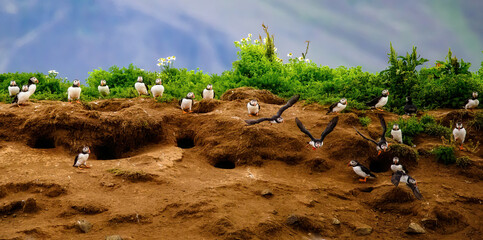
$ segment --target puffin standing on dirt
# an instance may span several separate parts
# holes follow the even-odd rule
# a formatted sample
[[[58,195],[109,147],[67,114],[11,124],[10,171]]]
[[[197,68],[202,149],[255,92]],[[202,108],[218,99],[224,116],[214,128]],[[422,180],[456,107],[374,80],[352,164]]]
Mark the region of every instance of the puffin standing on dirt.
[[[330,106],[327,113],[325,114],[327,115],[333,112],[337,114],[343,110],[347,107],[347,99],[343,98],[340,101],[335,103]]]
[[[383,108],[382,107],[387,104],[388,100],[389,92],[387,89],[384,89],[381,96],[375,98],[366,104],[366,106],[368,106],[372,108],[375,108],[380,111],[385,111],[381,109]]]
[[[214,99],[215,95],[215,93],[212,87],[212,84],[208,84],[206,88],[202,91],[202,98],[205,99]]]
[[[137,91],[139,95],[149,95],[148,90],[148,89],[147,85],[143,82],[143,78],[142,76],[138,76],[137,82],[135,84],[135,88]]]
[[[15,81],[11,81],[9,86],[8,89],[10,97],[12,97],[16,95],[20,92],[20,89],[18,85],[17,85]]]
[[[195,96],[193,92],[190,92],[186,95],[187,96],[179,101],[180,106],[183,111],[183,115],[184,114],[188,112],[192,112],[192,110],[191,110],[194,103],[194,100]]]
[[[354,127],[354,128],[358,134],[366,140],[376,144],[376,149],[378,152],[378,156],[380,155],[383,150],[385,152],[390,144],[388,143],[387,142],[385,138],[386,128],[386,124],[384,119],[382,115],[378,115],[379,119],[380,119],[380,123],[382,127],[382,131],[380,140],[377,142],[372,139],[368,138],[363,135]]]
[[[335,117],[329,122],[325,129],[322,133],[320,138],[318,139],[314,138],[310,132],[306,129],[300,120],[296,117],[295,120],[297,125],[300,130],[304,133],[312,140],[307,143],[315,150],[323,146],[323,141],[326,136],[333,131],[333,130],[336,126],[338,121],[338,116]]]
[[[365,179],[359,179],[360,182],[366,182],[367,180],[367,178],[376,178],[376,176],[366,167],[362,165],[358,162],[355,160],[351,160],[348,164],[348,166],[352,166],[354,172],[361,177]]]
[[[15,97],[12,102],[12,104],[17,103],[17,106],[22,105],[29,100],[30,95],[28,86],[27,85],[23,85],[22,87],[22,91],[18,93]]]
[[[80,103],[79,99],[80,99],[81,90],[80,85],[80,81],[77,79],[75,79],[72,86],[68,88],[67,92],[68,94],[68,102],[71,103],[71,101],[76,100],[77,103]]]
[[[109,88],[106,84],[106,80],[102,80],[101,79],[100,84],[98,87],[99,94],[104,97],[105,97],[110,94],[110,92]]]
[[[34,93],[36,89],[36,84],[39,82],[37,78],[35,77],[31,77],[28,82],[28,91],[30,95],[34,94]]]
[[[244,121],[248,124],[246,125],[252,125],[260,123],[264,121],[270,121],[270,123],[281,123],[283,122],[283,118],[281,116],[283,112],[289,108],[299,100],[300,95],[296,94],[298,95],[293,96],[287,103],[287,104],[283,106],[278,110],[277,114],[269,118],[262,118],[255,120],[246,120]]]
[[[417,186],[417,181],[406,173],[402,171],[398,171],[392,174],[391,181],[396,187],[398,186],[400,182],[406,183],[407,186],[412,190],[414,195],[417,199],[421,200],[424,198],[423,197],[419,190]]]
[[[466,109],[470,109],[477,108],[479,104],[478,96],[478,92],[473,92],[472,94],[472,98],[468,99],[465,103],[464,108]]]
[[[164,86],[162,84],[162,80],[159,78],[155,80],[155,84],[151,89],[151,93],[153,94],[153,98],[162,97],[162,96],[164,92]]]
[[[90,168],[86,163],[89,157],[90,151],[89,147],[85,146],[82,151],[82,152],[78,154],[75,158],[74,162],[73,167],[77,167],[80,169],[86,168]]]
[[[463,150],[463,144],[465,140],[466,135],[466,131],[464,128],[462,123],[461,122],[457,122],[459,123],[456,123],[456,126],[453,131],[454,140],[457,142],[461,143],[460,144],[459,150]]]
[[[394,157],[393,159],[393,163],[390,168],[393,172],[394,173],[398,171],[401,171],[405,173],[408,173],[408,171],[403,165],[399,163],[399,159],[398,157]]]
[[[416,114],[417,112],[417,107],[413,104],[412,99],[409,95],[407,98],[406,96],[406,105],[404,106],[404,110],[407,115]]]
[[[257,100],[253,99],[247,103],[247,108],[249,116],[258,116],[260,110],[260,106]]]
[[[404,143],[403,142],[402,136],[402,132],[401,129],[400,129],[398,124],[394,124],[392,129],[391,131],[391,135],[394,140],[400,144]]]

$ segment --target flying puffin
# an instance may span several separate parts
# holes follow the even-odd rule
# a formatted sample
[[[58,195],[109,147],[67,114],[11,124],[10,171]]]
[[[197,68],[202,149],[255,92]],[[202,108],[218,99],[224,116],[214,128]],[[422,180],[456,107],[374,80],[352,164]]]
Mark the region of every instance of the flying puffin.
[[[412,189],[414,195],[417,199],[422,200],[423,198],[417,186],[417,181],[406,173],[402,171],[398,171],[392,174],[391,181],[396,187],[398,186],[400,182],[406,183],[407,186]]]
[[[17,95],[20,91],[20,89],[18,85],[17,85],[15,81],[11,81],[9,86],[8,89],[10,97]]]
[[[358,162],[355,160],[351,160],[348,164],[348,166],[352,166],[353,169],[356,174],[363,178],[364,179],[359,179],[360,182],[366,182],[367,178],[376,178],[376,176],[366,167],[362,165]]]
[[[183,109],[183,114],[189,112],[187,111],[192,112],[192,110],[191,110],[193,105],[195,96],[193,92],[189,92],[186,96],[186,97],[180,100],[179,103],[181,107],[182,111]]]
[[[30,95],[34,94],[34,93],[36,89],[36,84],[39,82],[37,78],[35,77],[31,77],[28,82],[28,89],[29,87],[28,91]]]
[[[459,122],[455,124],[457,125],[456,126],[453,131],[453,135],[456,142],[460,142],[461,144],[459,148],[461,150],[463,150],[463,144],[465,140],[466,132],[466,131],[463,126],[461,122]]]
[[[395,141],[401,144],[403,143],[402,134],[402,133],[401,129],[400,129],[398,124],[394,124],[392,129],[391,131],[391,135]]]
[[[262,118],[255,120],[246,120],[244,121],[248,124],[246,125],[252,125],[260,123],[264,121],[270,121],[270,123],[281,123],[283,122],[283,118],[281,116],[283,112],[297,102],[300,96],[298,94],[294,96],[287,102],[287,104],[283,106],[278,110],[277,114],[269,118]]]
[[[164,92],[164,86],[162,84],[162,80],[159,78],[155,80],[155,84],[151,89],[151,93],[153,94],[153,98],[162,97],[162,96]]]
[[[214,99],[215,95],[215,93],[213,89],[212,88],[212,84],[208,84],[206,88],[202,91],[202,98],[205,99]]]
[[[354,128],[358,134],[364,138],[365,139],[375,144],[376,144],[376,149],[378,152],[378,156],[380,155],[382,151],[386,151],[388,147],[391,144],[387,143],[387,142],[385,138],[386,128],[386,124],[384,119],[382,115],[378,115],[379,119],[380,119],[380,123],[382,127],[382,131],[380,140],[377,142],[372,139],[370,139],[361,134],[354,126]]]
[[[79,99],[80,99],[81,88],[80,87],[80,81],[77,79],[75,79],[72,86],[68,88],[67,92],[68,94],[68,102],[71,103],[71,101],[76,100],[77,103],[80,103]]]
[[[399,163],[399,159],[398,157],[394,157],[393,159],[393,163],[390,167],[394,174],[395,173],[398,171],[401,171],[405,173],[408,173],[408,171],[403,165]]]
[[[30,96],[29,89],[28,85],[23,85],[21,91],[15,97],[12,102],[12,104],[17,103],[18,106],[23,104],[28,101],[28,100]]]
[[[374,99],[367,103],[365,104],[368,106],[372,108],[376,108],[378,110],[383,111],[382,108],[388,101],[388,99],[389,91],[386,89],[382,91],[382,95]]]
[[[340,101],[335,103],[330,106],[327,113],[325,114],[327,115],[333,112],[337,114],[343,110],[347,107],[347,99],[343,98]]]
[[[85,146],[82,151],[82,152],[78,154],[75,158],[74,162],[73,167],[77,167],[80,169],[86,168],[90,168],[86,163],[89,157],[90,151],[89,147]]]
[[[404,106],[404,110],[407,115],[416,114],[417,112],[417,107],[413,104],[412,99],[409,95],[407,98],[406,96],[406,105]]]
[[[464,108],[466,109],[470,108],[469,109],[477,108],[479,104],[478,95],[477,91],[472,93],[472,98],[468,99],[465,103]]]
[[[143,82],[143,78],[142,76],[138,76],[137,82],[135,84],[135,88],[137,91],[139,95],[149,95],[148,90],[148,89],[147,85]]]
[[[295,120],[297,125],[300,130],[308,136],[311,140],[311,141],[307,143],[315,150],[323,146],[323,141],[326,136],[333,131],[333,130],[336,126],[338,121],[338,116],[335,117],[329,122],[325,129],[322,133],[320,138],[318,139],[314,138],[310,132],[306,129],[300,120],[296,117]]]
[[[110,92],[109,88],[106,84],[106,80],[101,80],[100,83],[99,87],[98,85],[98,90],[101,96],[105,97],[106,96],[110,94]]]
[[[248,102],[250,103],[247,103],[247,108],[249,116],[258,116],[260,110],[260,106],[257,100],[253,99]]]

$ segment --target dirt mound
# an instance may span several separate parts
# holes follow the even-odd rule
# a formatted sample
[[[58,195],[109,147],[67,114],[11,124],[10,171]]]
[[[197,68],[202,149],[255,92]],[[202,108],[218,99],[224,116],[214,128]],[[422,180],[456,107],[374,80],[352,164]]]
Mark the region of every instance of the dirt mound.
[[[389,212],[401,214],[406,215],[413,214],[417,214],[417,210],[413,203],[415,199],[413,195],[410,191],[410,189],[401,189],[406,187],[402,185],[398,187],[392,187],[387,190],[381,190],[377,195],[381,195],[368,204],[374,209],[381,212]]]
[[[273,94],[267,90],[260,90],[248,87],[240,87],[242,88],[231,89],[227,90],[220,98],[220,100],[228,101],[243,100],[247,100],[247,102],[252,99],[255,99],[260,102],[271,104],[285,104],[287,101]]]
[[[436,229],[433,229],[441,234],[452,234],[461,231],[468,226],[467,220],[464,216],[457,212],[453,210],[447,208],[441,207],[435,207],[431,213],[437,218],[436,225]]]
[[[220,101],[213,99],[207,99],[209,100],[204,99],[197,103],[196,102],[192,110],[196,113],[206,113],[211,112],[215,110],[217,106],[218,106],[222,103]]]

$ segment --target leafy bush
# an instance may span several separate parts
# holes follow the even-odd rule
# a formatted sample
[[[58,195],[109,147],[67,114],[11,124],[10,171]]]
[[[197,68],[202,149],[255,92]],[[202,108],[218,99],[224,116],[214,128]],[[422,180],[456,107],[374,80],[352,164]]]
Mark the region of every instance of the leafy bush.
[[[468,156],[464,156],[456,158],[456,165],[461,168],[466,168],[470,166],[471,165],[471,161]]]
[[[370,124],[371,120],[369,117],[365,116],[363,117],[359,117],[360,124],[365,127],[366,127]]]
[[[432,150],[433,154],[435,154],[437,161],[443,163],[447,165],[452,164],[456,162],[455,152],[453,147],[449,146],[441,145]]]

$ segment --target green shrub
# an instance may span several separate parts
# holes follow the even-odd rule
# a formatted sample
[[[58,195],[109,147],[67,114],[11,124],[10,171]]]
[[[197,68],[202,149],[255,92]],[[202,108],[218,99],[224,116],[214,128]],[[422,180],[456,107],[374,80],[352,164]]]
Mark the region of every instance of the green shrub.
[[[447,165],[452,164],[456,162],[455,152],[453,147],[449,146],[441,145],[437,147],[432,151],[434,155],[435,154],[437,162],[443,163]]]
[[[470,166],[471,165],[471,161],[468,156],[464,156],[456,158],[456,165],[461,168],[466,168]]]
[[[365,116],[363,117],[359,117],[360,124],[365,127],[366,127],[370,124],[371,120],[369,117]]]

